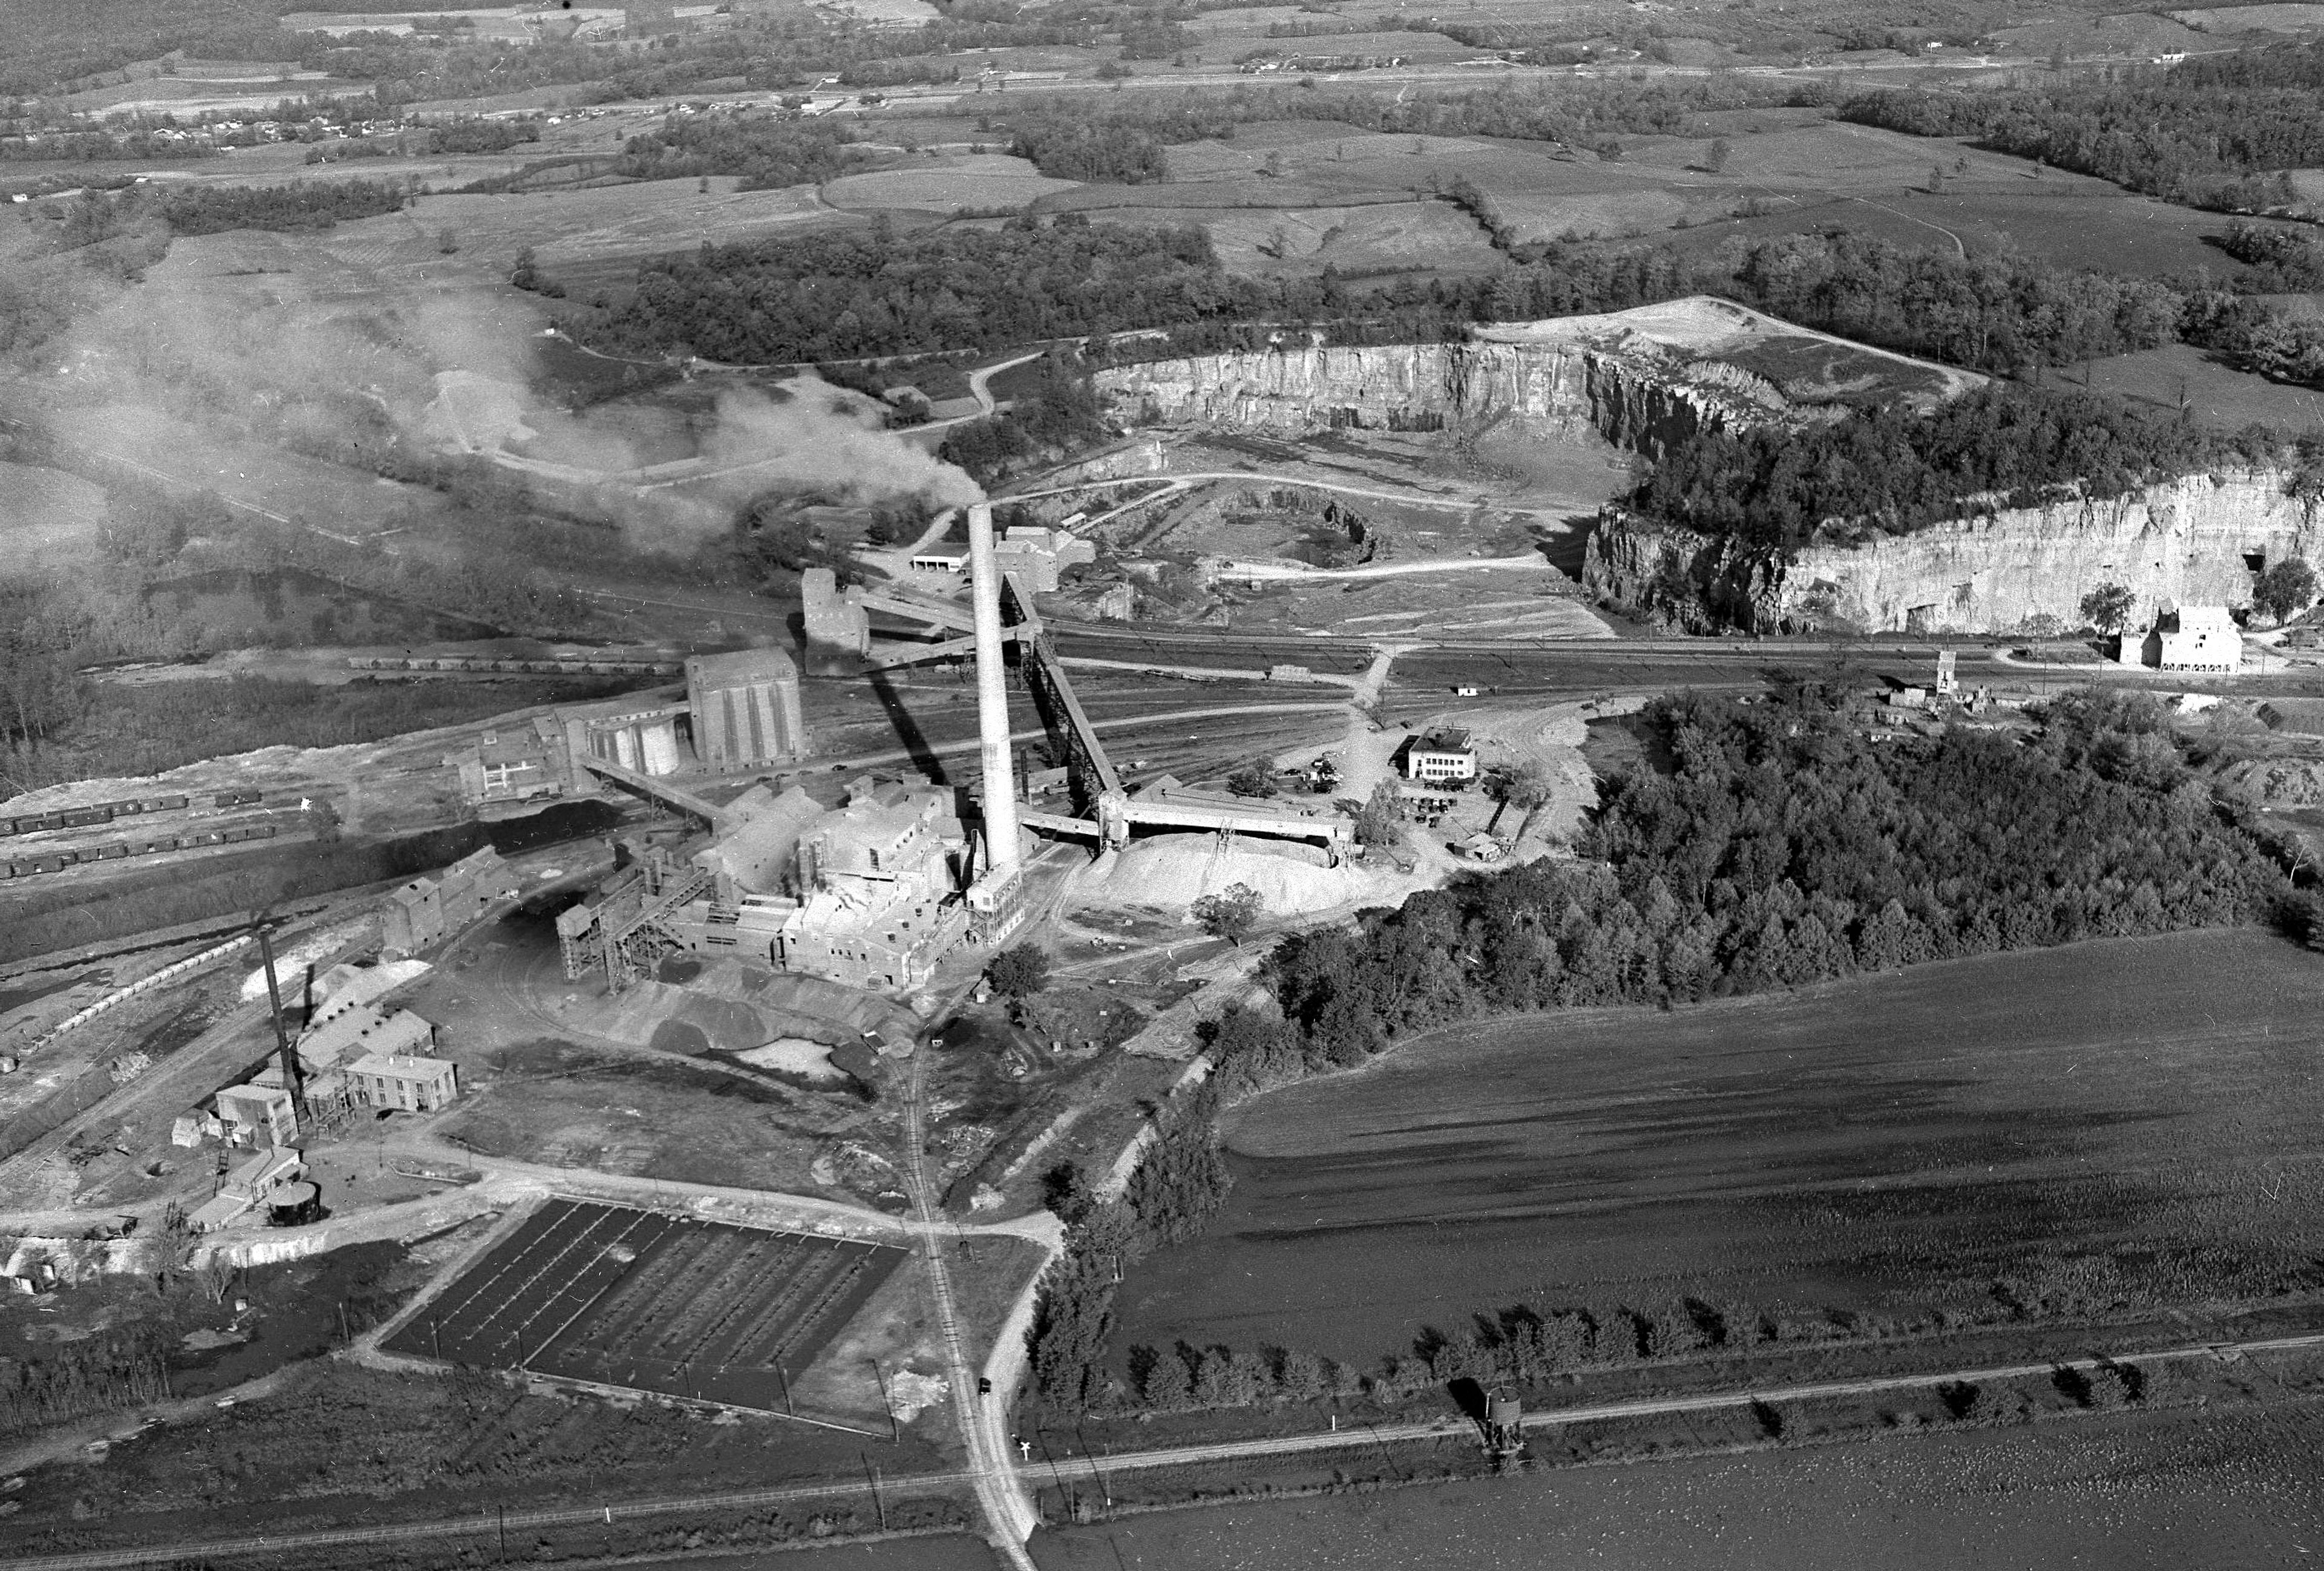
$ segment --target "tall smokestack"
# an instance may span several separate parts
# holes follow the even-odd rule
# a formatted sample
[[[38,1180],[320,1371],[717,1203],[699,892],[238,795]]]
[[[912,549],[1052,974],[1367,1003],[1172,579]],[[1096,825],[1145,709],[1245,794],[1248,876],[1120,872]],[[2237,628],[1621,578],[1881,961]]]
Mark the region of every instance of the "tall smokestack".
[[[982,801],[988,874],[1012,870],[1020,861],[1019,831],[1015,803],[1000,607],[1001,578],[997,566],[991,506],[978,503],[968,509],[972,586],[982,771]]]

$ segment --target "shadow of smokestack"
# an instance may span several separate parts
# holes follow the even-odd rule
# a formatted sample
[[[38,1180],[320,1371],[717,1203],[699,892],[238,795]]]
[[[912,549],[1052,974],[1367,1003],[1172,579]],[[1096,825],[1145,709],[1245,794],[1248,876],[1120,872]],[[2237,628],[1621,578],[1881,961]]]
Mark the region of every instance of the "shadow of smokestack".
[[[894,727],[899,741],[920,772],[937,784],[950,783],[943,763],[897,690],[891,675],[887,670],[872,670],[866,678]]]

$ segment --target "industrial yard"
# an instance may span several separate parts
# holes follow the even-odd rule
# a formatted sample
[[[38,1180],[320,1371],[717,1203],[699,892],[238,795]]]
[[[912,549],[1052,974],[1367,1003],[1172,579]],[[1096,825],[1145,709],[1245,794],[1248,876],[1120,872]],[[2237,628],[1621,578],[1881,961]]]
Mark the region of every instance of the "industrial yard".
[[[2324,1347],[2316,1176],[2324,726],[2315,6],[2030,19],[1997,0],[1933,21],[1826,3],[1703,11],[1492,0],[1458,14],[935,6],[914,0],[281,14],[249,0],[119,0],[102,19],[0,1],[0,1567],[410,1571],[495,1564],[1078,1567],[2052,1563],[2295,1562],[2324,1526],[2308,1473]]]

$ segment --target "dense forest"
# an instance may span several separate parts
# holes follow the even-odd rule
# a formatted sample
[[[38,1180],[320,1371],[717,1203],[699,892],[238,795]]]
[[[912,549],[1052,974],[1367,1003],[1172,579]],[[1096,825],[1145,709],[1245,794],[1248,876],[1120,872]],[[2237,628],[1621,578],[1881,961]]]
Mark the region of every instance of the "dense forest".
[[[1133,1359],[1134,1393],[1108,1372],[1113,1253],[1132,1256],[1195,1233],[1227,1186],[1212,1125],[1218,1106],[1307,1076],[1362,1064],[1404,1038],[1485,1014],[1581,1006],[1676,1004],[1995,951],[2254,921],[2280,915],[2292,892],[2266,855],[2221,814],[2182,758],[2164,711],[2147,696],[2089,688],[2052,699],[2034,744],[1969,730],[1877,745],[1812,682],[1757,702],[1692,696],[1659,699],[1644,713],[1654,755],[1669,760],[1668,773],[1643,766],[1609,782],[1575,863],[1535,864],[1409,897],[1400,909],[1281,940],[1260,972],[1275,1007],[1229,1014],[1209,1045],[1215,1072],[1199,1096],[1171,1109],[1155,1151],[1121,1206],[1066,1208],[1073,1245],[1047,1290],[1034,1343],[1037,1397],[1051,1408],[1207,1405],[1353,1388],[1355,1371],[1263,1361],[1254,1352],[1186,1358],[1145,1349]],[[1653,1356],[1757,1326],[1741,1308],[1702,1306],[1694,1331],[1665,1316],[1577,1319],[1519,1337],[1546,1367]],[[1425,1349],[1417,1380],[1444,1379]]]
[[[1970,138],[1984,146],[2105,179],[2175,203],[2228,210],[2258,210],[2293,199],[2279,171],[2324,164],[2324,44],[2287,43],[2263,50],[2190,59],[2170,68],[2135,69],[2117,79],[1968,93],[1885,89],[1849,100],[1838,112],[1848,120],[1921,135]]]
[[[1228,278],[1201,228],[1089,225],[1070,214],[1050,226],[897,234],[886,226],[770,243],[709,247],[644,264],[633,297],[599,319],[596,336],[614,347],[659,350],[682,343],[703,356],[729,363],[789,363],[1035,343],[1044,339],[1252,314],[1273,291]]]
[[[2118,401],[2074,390],[2043,390],[1997,384],[1921,412],[1896,407],[1855,410],[1831,424],[1700,433],[1674,444],[1632,498],[1638,512],[1709,534],[1788,550],[1815,538],[1858,539],[1873,532],[1908,533],[1969,511],[2027,506],[2077,496],[2112,498],[2156,482],[2221,464],[2244,468],[2278,457],[2275,440],[2260,433],[2227,439],[2187,420],[2142,413]]]

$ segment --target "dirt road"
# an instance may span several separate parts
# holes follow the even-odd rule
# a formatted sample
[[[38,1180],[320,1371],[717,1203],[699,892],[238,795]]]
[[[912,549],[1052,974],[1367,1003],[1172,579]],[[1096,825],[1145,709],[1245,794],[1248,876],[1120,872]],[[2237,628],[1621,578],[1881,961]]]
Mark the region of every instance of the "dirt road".
[[[660,1497],[615,1505],[516,1511],[480,1519],[472,1517],[221,1539],[193,1539],[126,1548],[0,1559],[6,1571],[97,1571],[198,1558],[231,1565],[235,1557],[333,1547],[492,1536],[502,1528],[521,1531],[599,1521],[766,1506],[800,1500],[869,1493],[868,1482]],[[1000,1477],[982,1467],[882,1478],[880,1487],[890,1493],[922,1493],[972,1483],[983,1500],[988,1487],[1024,1496],[1028,1483],[1041,1479],[1099,1479],[1102,1473],[1168,1467],[1426,1439],[1461,1432],[1460,1422],[1450,1418],[1424,1423],[1346,1428],[1212,1446],[1185,1446],[1098,1457],[1056,1456],[1033,1466],[1018,1466],[1001,1453]],[[1871,1393],[1959,1381],[1972,1383],[2049,1375],[2061,1368],[2093,1369],[2105,1361],[2095,1357],[2052,1363],[1985,1367],[1675,1396],[1536,1412],[1526,1419],[1528,1430],[1611,1419]],[[2197,1345],[2135,1355],[2135,1363],[2209,1358],[2229,1361],[2324,1345],[2321,1334],[2217,1345]],[[1010,1563],[1031,1566],[1019,1545]],[[990,1455],[993,1435],[971,1453]]]

